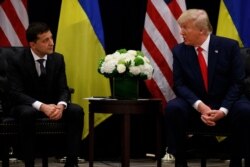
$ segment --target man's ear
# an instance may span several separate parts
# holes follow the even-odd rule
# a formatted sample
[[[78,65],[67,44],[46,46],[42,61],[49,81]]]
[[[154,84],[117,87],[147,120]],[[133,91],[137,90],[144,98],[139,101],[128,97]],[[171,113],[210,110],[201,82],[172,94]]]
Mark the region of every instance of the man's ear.
[[[35,44],[35,42],[29,42],[29,46],[32,48]]]

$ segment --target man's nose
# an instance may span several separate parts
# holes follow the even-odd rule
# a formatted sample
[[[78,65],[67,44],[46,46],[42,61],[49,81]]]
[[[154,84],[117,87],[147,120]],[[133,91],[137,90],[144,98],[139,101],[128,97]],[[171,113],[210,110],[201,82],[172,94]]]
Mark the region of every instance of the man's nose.
[[[50,41],[50,45],[53,45],[54,47],[54,42],[52,38]]]

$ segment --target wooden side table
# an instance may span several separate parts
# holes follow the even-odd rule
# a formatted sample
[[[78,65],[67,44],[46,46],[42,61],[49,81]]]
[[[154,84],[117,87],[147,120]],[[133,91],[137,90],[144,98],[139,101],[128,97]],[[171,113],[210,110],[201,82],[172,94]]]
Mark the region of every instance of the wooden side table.
[[[122,136],[121,142],[122,148],[122,167],[129,167],[130,165],[130,114],[151,114],[155,116],[156,122],[156,149],[157,167],[161,167],[161,159],[160,155],[161,143],[161,129],[160,118],[162,115],[162,101],[159,99],[149,99],[127,100],[119,100],[107,98],[101,99],[89,98],[89,105],[89,167],[93,167],[94,153],[94,117],[95,113],[105,113],[120,114],[123,116],[122,129],[121,128]]]

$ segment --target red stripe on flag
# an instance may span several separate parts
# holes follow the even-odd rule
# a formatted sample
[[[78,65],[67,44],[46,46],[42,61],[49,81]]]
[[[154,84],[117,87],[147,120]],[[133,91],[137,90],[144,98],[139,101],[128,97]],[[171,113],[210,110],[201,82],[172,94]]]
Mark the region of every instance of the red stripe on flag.
[[[149,52],[151,56],[154,60],[156,64],[157,64],[164,76],[167,80],[170,86],[174,85],[173,84],[173,78],[172,71],[169,66],[168,64],[159,50],[152,39],[151,39],[146,31],[144,31],[143,36],[143,43]]]
[[[27,0],[22,0],[22,2],[24,5],[27,10]]]
[[[0,27],[0,46],[3,47],[1,46],[5,47],[10,46],[10,44],[6,36]]]
[[[148,6],[147,13],[151,19],[154,23],[154,24],[158,30],[161,34],[164,39],[168,44],[171,49],[175,46],[177,42],[175,38],[171,32],[168,26],[168,25],[163,19],[155,7],[152,3],[152,1],[151,0],[147,2],[150,4]]]
[[[173,0],[167,5],[168,7],[172,12],[172,13],[177,21],[177,19],[178,19],[182,12],[182,11],[176,0]]]
[[[7,20],[11,23],[11,27],[9,27],[10,29],[14,29],[14,30],[18,37],[20,42],[21,42],[21,46],[27,46],[26,36],[25,34],[26,28],[24,27],[24,23],[28,21],[27,14],[27,0],[17,0],[13,1],[7,0],[0,4],[3,10],[3,11],[7,17],[8,18],[3,18],[6,20],[0,20],[0,25],[1,23],[3,27],[10,24],[8,24],[4,21]],[[21,11],[21,6],[19,7],[18,5],[22,3],[25,8],[25,16],[19,16],[17,15],[17,11]],[[1,45],[9,43],[9,47],[11,44],[11,43],[9,40],[10,36],[9,38],[8,34],[5,34],[6,38],[4,39],[8,41],[2,42],[0,44]],[[16,6],[17,9],[15,9],[15,8],[12,3],[18,4]],[[4,30],[1,31],[4,33]],[[13,36],[15,36],[14,33]],[[8,27],[6,28],[8,29]]]
[[[26,41],[25,34],[22,32],[25,32],[25,29],[22,23],[17,14],[15,9],[11,3],[10,1],[7,1],[2,4],[2,7],[9,20],[12,24],[12,26],[17,34],[18,34],[19,39],[23,45],[26,45]]]

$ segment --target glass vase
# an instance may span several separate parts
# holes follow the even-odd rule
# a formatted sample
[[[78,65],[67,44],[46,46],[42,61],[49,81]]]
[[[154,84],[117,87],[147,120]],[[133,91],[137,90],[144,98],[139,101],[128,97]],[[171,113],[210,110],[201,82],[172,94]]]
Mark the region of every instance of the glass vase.
[[[113,77],[113,82],[112,97],[118,99],[125,99],[123,100],[129,99],[127,100],[137,99],[139,95],[139,83],[138,79],[132,78],[121,78],[115,77],[114,79]]]

